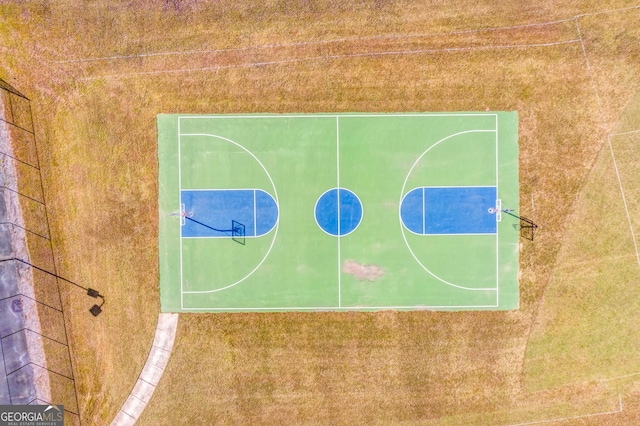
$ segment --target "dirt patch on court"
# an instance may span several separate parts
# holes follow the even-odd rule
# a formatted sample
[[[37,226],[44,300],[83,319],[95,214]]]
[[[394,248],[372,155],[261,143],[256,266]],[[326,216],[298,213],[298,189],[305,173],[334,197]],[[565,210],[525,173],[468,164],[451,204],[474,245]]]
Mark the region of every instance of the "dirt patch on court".
[[[363,265],[353,260],[348,259],[343,263],[342,270],[345,273],[354,276],[356,279],[361,280],[375,281],[385,275],[385,270],[376,265]]]

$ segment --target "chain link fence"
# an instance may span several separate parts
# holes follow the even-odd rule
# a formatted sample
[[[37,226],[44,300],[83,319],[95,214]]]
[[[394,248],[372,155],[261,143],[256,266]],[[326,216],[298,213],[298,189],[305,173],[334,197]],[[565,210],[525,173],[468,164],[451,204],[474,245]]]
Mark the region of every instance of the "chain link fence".
[[[70,344],[60,286],[69,285],[57,276],[46,203],[30,100],[6,82],[0,78],[0,354],[2,358],[0,365],[0,404],[64,404],[66,424],[80,424],[78,397],[73,371]]]

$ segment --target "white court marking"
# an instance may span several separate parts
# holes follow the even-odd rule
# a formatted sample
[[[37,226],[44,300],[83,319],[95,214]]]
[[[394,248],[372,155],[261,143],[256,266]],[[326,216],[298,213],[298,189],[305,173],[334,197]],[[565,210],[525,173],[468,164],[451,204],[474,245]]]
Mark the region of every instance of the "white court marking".
[[[472,291],[498,291],[499,271],[497,262],[496,265],[496,287],[492,287],[474,288],[452,283],[440,277],[434,273],[422,263],[412,249],[407,240],[401,214],[402,201],[406,195],[405,190],[408,180],[416,166],[425,155],[435,147],[444,142],[454,137],[465,134],[474,133],[492,133],[496,134],[496,140],[495,142],[497,150],[497,125],[496,129],[490,130],[481,129],[461,131],[447,136],[434,143],[417,158],[408,172],[403,184],[401,191],[398,209],[398,215],[401,233],[406,246],[414,259],[429,275],[441,282],[449,286],[460,289]],[[496,231],[496,258],[498,254],[498,235]],[[496,194],[498,194],[498,183],[496,180]],[[493,116],[497,118],[497,114],[486,114],[489,116]],[[496,170],[498,166],[497,159],[496,159]],[[496,176],[497,178],[497,169]]]
[[[341,246],[340,223],[340,154],[339,124],[339,118],[340,117],[336,116],[336,147],[337,181],[337,185],[338,189],[337,193],[338,211],[338,225],[337,248],[337,268],[338,290],[338,306],[342,307],[341,296]],[[315,211],[314,214],[315,217]]]
[[[342,306],[340,298],[341,290],[338,286],[339,306],[327,306],[311,307],[307,306],[295,307],[244,307],[240,308],[232,307],[213,308],[209,307],[199,308],[182,308],[183,310],[202,311],[320,311],[345,310],[398,310],[465,309],[497,308],[499,305],[496,297],[496,304],[462,305],[421,305],[375,306]],[[312,116],[305,114],[283,115],[276,114],[270,115],[203,115],[179,117],[183,119],[253,119],[260,118],[264,119],[285,118],[336,118],[336,130],[339,131],[339,118],[345,117],[352,118],[380,118],[380,114],[364,114],[347,114],[341,115],[329,114],[317,116]],[[493,113],[405,113],[401,114],[389,114],[384,118],[405,117],[493,117],[497,121],[497,114]],[[497,127],[496,130],[469,130],[450,135],[437,142],[424,152],[416,162],[429,150],[439,143],[447,139],[461,134],[477,132],[488,132],[496,134],[496,145],[497,143]],[[451,286],[465,290],[478,291],[498,291],[498,282],[495,288],[468,288],[447,282],[430,273],[435,278]],[[200,136],[221,137],[216,135],[193,133],[186,133],[181,136]],[[339,135],[336,135],[336,159],[339,167]],[[202,291],[196,293],[211,293],[227,289],[231,286],[211,291]],[[493,185],[479,185],[476,187],[484,187]],[[253,270],[252,275],[256,271],[261,264]],[[336,177],[339,179],[339,169]],[[276,202],[279,206],[276,192]],[[249,152],[258,162],[259,160]],[[196,292],[183,292],[187,294]],[[275,236],[270,249],[275,241]],[[338,269],[339,275],[342,269]],[[406,184],[406,179],[403,190]]]
[[[339,307],[335,306],[309,307],[310,306],[296,307],[253,307],[211,308],[207,307],[199,308],[188,308],[188,310],[217,311],[333,311],[337,310],[352,311],[392,310],[427,310],[450,309],[463,309],[486,308],[495,308],[499,305],[405,305],[401,306],[343,306]]]
[[[278,212],[278,217],[276,220],[275,231],[270,245],[263,259],[258,263],[254,269],[241,279],[231,284],[217,289],[194,291],[185,291],[183,281],[182,250],[182,240],[180,243],[180,266],[181,298],[186,294],[198,294],[213,293],[225,290],[235,286],[246,280],[250,276],[256,272],[268,257],[275,243],[278,231],[280,214]],[[267,176],[272,186],[274,192],[276,205],[280,213],[280,207],[276,188],[271,176],[261,161],[250,151],[239,143],[225,137],[217,135],[204,133],[179,133],[179,145],[182,136],[191,137],[208,137],[221,139],[233,144],[242,149],[258,162]],[[178,117],[178,123],[183,119],[188,119],[192,117]],[[181,159],[179,150],[179,156],[178,161],[180,170]],[[185,309],[183,303],[181,309]],[[180,192],[183,189],[179,188]],[[181,179],[179,184],[181,185]]]

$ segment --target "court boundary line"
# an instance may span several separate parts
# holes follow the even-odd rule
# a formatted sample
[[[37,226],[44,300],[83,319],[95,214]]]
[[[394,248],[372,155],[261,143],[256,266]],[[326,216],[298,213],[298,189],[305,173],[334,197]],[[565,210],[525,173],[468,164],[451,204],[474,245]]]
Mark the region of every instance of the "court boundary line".
[[[181,238],[185,240],[206,239],[231,239],[234,237],[228,236],[213,236],[209,237],[201,236],[194,236],[192,237],[183,237]],[[267,234],[263,234],[259,236],[244,236],[245,239],[254,239],[263,237],[269,234],[273,229],[273,227]]]
[[[413,170],[423,157],[433,148],[443,142],[454,137],[464,134],[473,133],[497,133],[497,128],[493,129],[475,129],[467,130],[451,134],[435,142],[416,159],[407,174],[402,186],[398,208],[398,217],[402,236],[406,246],[416,262],[430,275],[434,278],[449,286],[463,290],[474,291],[498,291],[497,287],[491,288],[473,288],[457,285],[449,282],[437,276],[422,264],[413,251],[407,241],[401,216],[401,204],[403,199],[406,194],[404,194],[407,182]],[[494,114],[482,114],[482,116],[493,116],[497,121],[497,114],[493,113]],[[495,306],[499,308],[499,304]],[[494,143],[497,143],[497,138]],[[496,278],[498,281],[499,277]]]
[[[275,312],[280,311],[338,311],[342,310],[347,311],[353,311],[357,310],[362,311],[389,310],[423,310],[446,309],[458,309],[481,308],[496,308],[500,306],[496,305],[461,305],[457,306],[443,305],[405,305],[401,306],[343,306],[339,307],[335,306],[315,307],[254,307],[248,308],[244,307],[238,308],[231,308],[227,307],[219,308],[188,308],[184,311],[196,310],[203,311],[271,311]]]
[[[336,141],[337,146],[336,151],[337,160],[339,165],[339,117],[360,118],[379,118],[383,116],[388,118],[399,117],[493,117],[497,121],[497,113],[410,113],[408,114],[345,114],[341,115],[333,114],[320,115],[306,114],[284,115],[277,114],[259,115],[242,115],[230,116],[210,115],[178,116],[179,121],[183,119],[208,119],[263,118],[267,119],[278,118],[306,118],[310,119],[327,118],[336,118],[336,128],[337,132]],[[340,299],[340,305],[331,307],[265,307],[253,308],[249,307],[235,308],[213,308],[209,307],[201,308],[185,308],[183,300],[181,306],[182,311],[258,311],[262,310],[281,311],[295,310],[300,311],[313,311],[362,310],[367,311],[393,309],[404,310],[431,310],[436,309],[441,310],[499,308],[499,303],[493,304],[459,305],[426,305],[422,304],[395,306],[342,306]],[[179,139],[183,136],[199,136],[216,137],[230,142],[244,148],[236,142],[222,136],[203,133],[183,133],[179,132]],[[480,132],[487,133],[497,133],[497,129],[478,129],[468,130],[444,137],[448,139],[459,134]],[[211,293],[230,288],[227,287],[210,291],[181,291],[182,301],[185,294]],[[496,288],[481,288],[475,289],[459,287],[464,290],[481,291],[496,291]],[[276,196],[276,201],[279,213],[280,208],[277,197],[277,190],[271,180]],[[491,187],[491,185],[477,185],[477,187]],[[279,224],[280,213],[278,214],[276,228]],[[247,150],[256,160],[260,162],[251,152]],[[339,288],[339,297],[342,292]]]
[[[406,230],[413,235],[416,235],[421,237],[425,236],[426,237],[450,236],[493,236],[497,234],[495,232],[489,233],[471,233],[449,234],[444,233],[434,234],[417,234],[408,229]]]
[[[457,188],[493,188],[497,186],[495,185],[430,185],[428,186],[424,186],[421,188],[434,188],[438,189]],[[421,187],[417,186],[419,187],[412,188],[410,191]]]
[[[177,154],[178,166],[178,200],[180,211],[182,208],[182,199],[181,160],[181,120],[179,116],[177,122],[178,140],[178,150]],[[182,232],[182,223],[179,230],[179,239],[178,243],[179,247],[179,258],[180,266],[179,264],[180,280],[180,294],[181,310],[184,310],[184,294],[183,271],[183,255]]]
[[[280,213],[280,206],[276,187],[270,174],[262,162],[249,150],[242,145],[228,138],[219,135],[203,133],[180,133],[180,124],[182,119],[188,119],[189,117],[178,116],[179,142],[182,136],[197,137],[208,137],[221,139],[233,144],[242,149],[256,160],[262,168],[270,182],[274,192],[276,205],[278,209],[278,215],[275,226],[275,232],[268,250],[264,257],[252,271],[246,276],[240,280],[234,283],[221,288],[210,290],[189,291],[187,292],[183,290],[182,245],[182,232],[180,232],[181,268],[180,267],[181,277],[181,295],[188,294],[207,294],[214,293],[228,289],[241,283],[256,272],[268,257],[276,241],[279,225]],[[179,164],[181,163],[180,150],[179,152]],[[185,310],[183,304],[181,310]],[[178,182],[181,184],[181,180]]]
[[[306,114],[302,113],[298,114],[257,114],[253,115],[249,113],[245,114],[226,115],[214,114],[183,115],[178,118],[187,119],[221,119],[225,120],[232,119],[249,119],[258,118],[262,119],[283,118],[296,118],[319,119],[326,118],[330,119],[335,118],[374,118],[387,117],[391,118],[396,117],[461,117],[459,116],[488,117],[495,116],[495,113],[485,113],[481,112],[477,113],[454,112],[448,113],[436,113],[427,112],[423,113],[383,113],[373,114],[369,113],[355,114],[336,114],[310,113]]]
[[[233,191],[254,190],[261,191],[266,193],[272,197],[273,199],[273,196],[268,192],[262,188],[253,187],[251,188],[183,188],[182,191],[194,191],[192,192],[201,191]]]

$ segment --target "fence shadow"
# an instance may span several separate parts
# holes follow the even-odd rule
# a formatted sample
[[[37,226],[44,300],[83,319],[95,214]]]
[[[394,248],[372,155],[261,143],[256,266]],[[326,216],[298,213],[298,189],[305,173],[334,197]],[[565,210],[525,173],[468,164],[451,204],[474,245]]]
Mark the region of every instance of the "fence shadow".
[[[4,378],[0,367],[0,404],[64,404],[66,424],[81,424],[76,382],[74,376],[67,322],[62,301],[61,286],[68,285],[57,274],[50,230],[30,99],[0,78],[0,183],[0,324],[0,350],[3,358]]]

